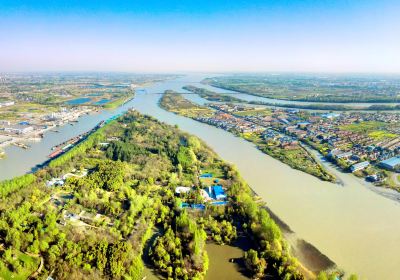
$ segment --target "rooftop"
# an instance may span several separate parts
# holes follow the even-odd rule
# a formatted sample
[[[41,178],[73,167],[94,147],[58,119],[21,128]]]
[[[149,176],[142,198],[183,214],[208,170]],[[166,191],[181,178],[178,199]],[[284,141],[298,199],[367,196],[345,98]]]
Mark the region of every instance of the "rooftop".
[[[400,156],[395,156],[397,157],[393,157],[383,161],[380,163],[388,166],[394,167],[400,164]]]

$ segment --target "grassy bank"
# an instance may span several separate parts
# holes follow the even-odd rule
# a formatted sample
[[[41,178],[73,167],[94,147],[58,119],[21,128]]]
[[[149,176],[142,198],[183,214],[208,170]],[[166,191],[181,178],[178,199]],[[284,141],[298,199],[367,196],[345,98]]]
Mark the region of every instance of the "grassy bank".
[[[309,154],[307,150],[302,147],[301,145],[297,145],[292,148],[284,148],[275,143],[270,142],[268,143],[262,139],[261,135],[257,133],[249,133],[241,135],[243,138],[253,143],[263,152],[274,158],[279,160],[284,163],[290,166],[291,168],[299,170],[314,176],[322,180],[331,182],[335,182],[336,178],[331,174],[320,164],[315,160],[313,156]]]
[[[134,94],[130,94],[128,95],[124,95],[124,96],[114,100],[104,105],[103,107],[107,109],[114,109],[119,107],[134,97]]]
[[[159,105],[164,109],[171,112],[187,117],[192,118],[212,116],[215,112],[213,110],[203,106],[198,105],[188,100],[183,97],[178,93],[170,91],[167,91],[163,96],[161,100]]]
[[[182,88],[196,94],[209,101],[216,102],[228,102],[235,103],[233,102],[240,103],[244,103],[246,102],[241,99],[239,99],[229,94],[222,94],[211,91],[206,89],[193,86],[186,86]]]

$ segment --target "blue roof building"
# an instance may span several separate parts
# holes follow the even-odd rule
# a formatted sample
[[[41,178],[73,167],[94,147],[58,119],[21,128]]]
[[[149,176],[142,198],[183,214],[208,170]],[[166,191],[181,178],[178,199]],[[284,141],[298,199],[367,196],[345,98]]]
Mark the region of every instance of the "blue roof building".
[[[213,198],[217,200],[221,200],[226,199],[226,195],[222,187],[223,186],[217,185],[212,187],[213,191],[212,190],[213,194]]]
[[[381,162],[380,161],[380,166],[387,169],[392,170],[393,170],[397,167],[399,167],[400,163],[400,156],[396,156],[388,159]]]

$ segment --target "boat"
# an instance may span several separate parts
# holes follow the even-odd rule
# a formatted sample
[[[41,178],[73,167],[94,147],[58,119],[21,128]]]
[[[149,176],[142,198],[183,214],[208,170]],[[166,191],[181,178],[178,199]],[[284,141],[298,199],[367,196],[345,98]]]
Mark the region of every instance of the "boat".
[[[50,158],[53,158],[59,155],[64,152],[63,150],[59,149],[57,150],[47,156]]]
[[[16,142],[12,144],[16,145],[15,146],[25,149],[28,149],[30,146],[20,142]]]
[[[73,144],[69,144],[65,146],[61,149],[64,151],[68,149],[73,146]]]

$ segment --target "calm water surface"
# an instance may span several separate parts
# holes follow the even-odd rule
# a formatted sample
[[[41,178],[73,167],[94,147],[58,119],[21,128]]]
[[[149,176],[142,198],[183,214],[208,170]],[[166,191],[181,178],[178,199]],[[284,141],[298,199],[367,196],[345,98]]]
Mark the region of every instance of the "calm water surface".
[[[84,104],[92,100],[90,99],[92,98],[79,98],[71,100],[70,100],[66,102],[67,104],[72,105],[77,105]]]
[[[119,109],[82,117],[78,125],[61,127],[59,133],[48,132],[42,142],[32,144],[32,148],[26,151],[15,147],[6,148],[8,158],[0,161],[0,178],[4,179],[23,174],[36,164],[44,161],[52,146],[90,129],[101,120],[132,107],[143,113],[149,114],[169,124],[176,124],[183,130],[198,136],[208,143],[222,158],[236,165],[244,178],[257,193],[265,200],[272,211],[291,227],[298,237],[307,240],[348,272],[354,272],[366,279],[400,279],[400,203],[388,199],[373,192],[352,175],[337,173],[343,182],[343,186],[321,181],[314,177],[296,170],[258,151],[254,145],[225,131],[165,111],[159,108],[157,104],[161,96],[153,93],[162,92],[166,89],[179,90],[183,86],[189,84],[200,86],[199,81],[205,76],[193,75],[154,85],[137,94],[136,98],[129,102]]]

